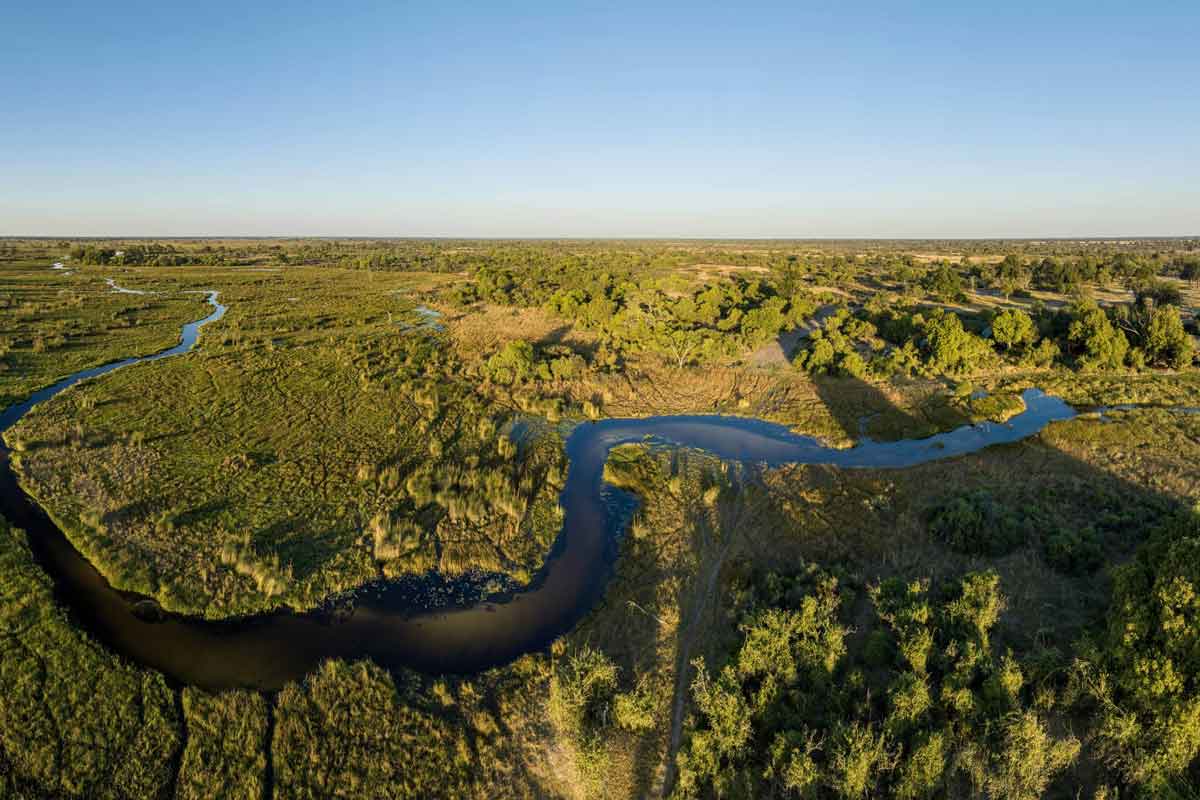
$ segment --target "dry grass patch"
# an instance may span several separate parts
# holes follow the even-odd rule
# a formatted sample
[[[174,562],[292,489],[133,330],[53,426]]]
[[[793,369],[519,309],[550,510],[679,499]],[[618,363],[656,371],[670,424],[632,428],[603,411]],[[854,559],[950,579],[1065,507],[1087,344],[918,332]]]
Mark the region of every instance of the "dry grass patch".
[[[437,307],[443,314],[449,336],[456,351],[467,359],[484,357],[510,341],[525,340],[538,344],[562,344],[577,350],[587,351],[594,347],[596,340],[595,334],[577,329],[573,323],[539,308],[520,308],[483,303],[464,311],[458,311],[445,307]]]

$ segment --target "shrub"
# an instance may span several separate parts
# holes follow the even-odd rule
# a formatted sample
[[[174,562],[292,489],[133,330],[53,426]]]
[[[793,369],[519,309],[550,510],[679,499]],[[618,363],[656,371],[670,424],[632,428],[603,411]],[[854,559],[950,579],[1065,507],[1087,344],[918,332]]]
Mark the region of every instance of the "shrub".
[[[586,646],[560,660],[550,682],[549,711],[551,720],[560,731],[577,744],[589,739],[607,720],[617,687],[617,668],[604,653]]]
[[[1071,574],[1083,574],[1092,572],[1102,564],[1101,536],[1092,525],[1078,529],[1068,529],[1058,528],[1045,537],[1043,548],[1045,558],[1050,565],[1063,572]]]
[[[958,374],[989,365],[995,358],[994,352],[984,340],[965,330],[960,319],[956,314],[937,309],[924,325],[927,359],[930,367],[938,371],[950,374]]]
[[[1090,695],[1096,699],[1100,714],[1096,732],[1101,757],[1127,781],[1142,787],[1148,796],[1160,796],[1174,779],[1184,775],[1200,752],[1200,531],[1200,514],[1190,510],[1164,524],[1140,550],[1135,560],[1116,569],[1103,650],[1076,664]]]
[[[532,376],[534,369],[534,351],[531,343],[523,340],[516,340],[507,343],[501,350],[491,356],[486,363],[486,375],[496,383],[503,385],[510,385],[521,382]]]
[[[1051,366],[1060,353],[1058,345],[1051,338],[1043,338],[1036,346],[1027,350],[1020,361],[1023,365],[1043,368]]]
[[[986,490],[981,490],[947,500],[934,508],[929,516],[929,529],[937,539],[956,551],[967,555],[982,556],[1000,556],[1010,552],[1026,542],[1027,532],[1022,520],[1017,515],[994,500]]]

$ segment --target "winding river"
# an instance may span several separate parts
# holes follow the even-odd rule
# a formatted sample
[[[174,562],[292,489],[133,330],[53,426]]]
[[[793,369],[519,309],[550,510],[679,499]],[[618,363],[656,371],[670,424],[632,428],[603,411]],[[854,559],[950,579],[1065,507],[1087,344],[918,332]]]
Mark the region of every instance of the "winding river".
[[[213,621],[158,612],[152,600],[113,589],[18,485],[4,448],[0,465],[0,509],[10,521],[28,531],[35,556],[54,580],[57,597],[93,636],[137,663],[159,670],[175,681],[211,689],[242,687],[271,690],[304,677],[326,658],[370,658],[387,667],[410,667],[429,672],[473,672],[508,662],[525,653],[539,650],[567,631],[601,600],[615,561],[619,537],[630,508],[630,497],[603,482],[603,466],[613,446],[645,440],[705,450],[724,459],[773,465],[789,463],[827,464],[845,468],[902,468],[973,452],[994,444],[1014,442],[1038,433],[1051,421],[1072,418],[1076,412],[1064,402],[1032,388],[1023,394],[1027,410],[1003,424],[970,425],[925,439],[882,443],[866,441],[851,449],[831,448],[769,422],[726,416],[670,416],[580,423],[567,438],[568,474],[560,500],[564,513],[563,527],[545,564],[527,589],[458,607],[429,610],[410,581],[374,583],[359,593],[351,607],[299,613],[284,610],[237,620]],[[132,364],[186,353],[195,346],[202,326],[221,318],[225,311],[214,292],[207,293],[214,312],[204,319],[184,326],[181,344],[146,358],[133,358],[76,373],[0,414],[0,434],[16,423],[30,408],[81,381]]]

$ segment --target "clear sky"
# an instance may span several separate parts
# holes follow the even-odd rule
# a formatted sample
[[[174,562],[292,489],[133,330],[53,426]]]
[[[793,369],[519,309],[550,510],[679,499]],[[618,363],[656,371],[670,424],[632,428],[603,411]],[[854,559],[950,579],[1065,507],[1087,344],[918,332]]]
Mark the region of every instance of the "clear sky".
[[[0,25],[0,235],[181,235],[930,237],[1200,234],[1200,2],[717,3],[455,2],[65,2],[6,3]]]

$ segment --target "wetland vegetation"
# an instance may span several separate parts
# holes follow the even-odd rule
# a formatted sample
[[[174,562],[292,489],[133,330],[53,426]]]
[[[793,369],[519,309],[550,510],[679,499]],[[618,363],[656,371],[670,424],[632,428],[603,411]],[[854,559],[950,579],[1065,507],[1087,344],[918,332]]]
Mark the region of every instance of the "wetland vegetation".
[[[125,367],[41,402],[4,435],[18,482],[114,587],[136,593],[150,615],[183,614],[225,624],[280,608],[323,610],[334,627],[385,580],[441,576],[415,589],[423,613],[485,598],[517,608],[556,556],[571,431],[604,418],[716,413],[771,420],[833,447],[921,438],[969,424],[1001,425],[1025,409],[1021,392],[1036,386],[1082,412],[1021,441],[900,469],[733,462],[652,441],[623,444],[608,455],[603,480],[620,490],[605,494],[618,525],[614,564],[600,602],[549,646],[474,675],[440,674],[335,658],[273,692],[183,686],[103,642],[71,610],[29,534],[0,522],[0,795],[18,797],[758,797],[1039,798],[1194,797],[1200,790],[1199,416],[1200,371],[1194,366],[1200,242],[1187,240],[1003,242],[537,242],[325,240],[5,241],[0,249],[0,404],[7,406],[79,370],[174,346],[181,326],[207,313],[200,290],[218,290],[229,311],[187,355]],[[440,328],[428,325],[418,306],[440,312]],[[106,280],[149,294],[114,293]]]

